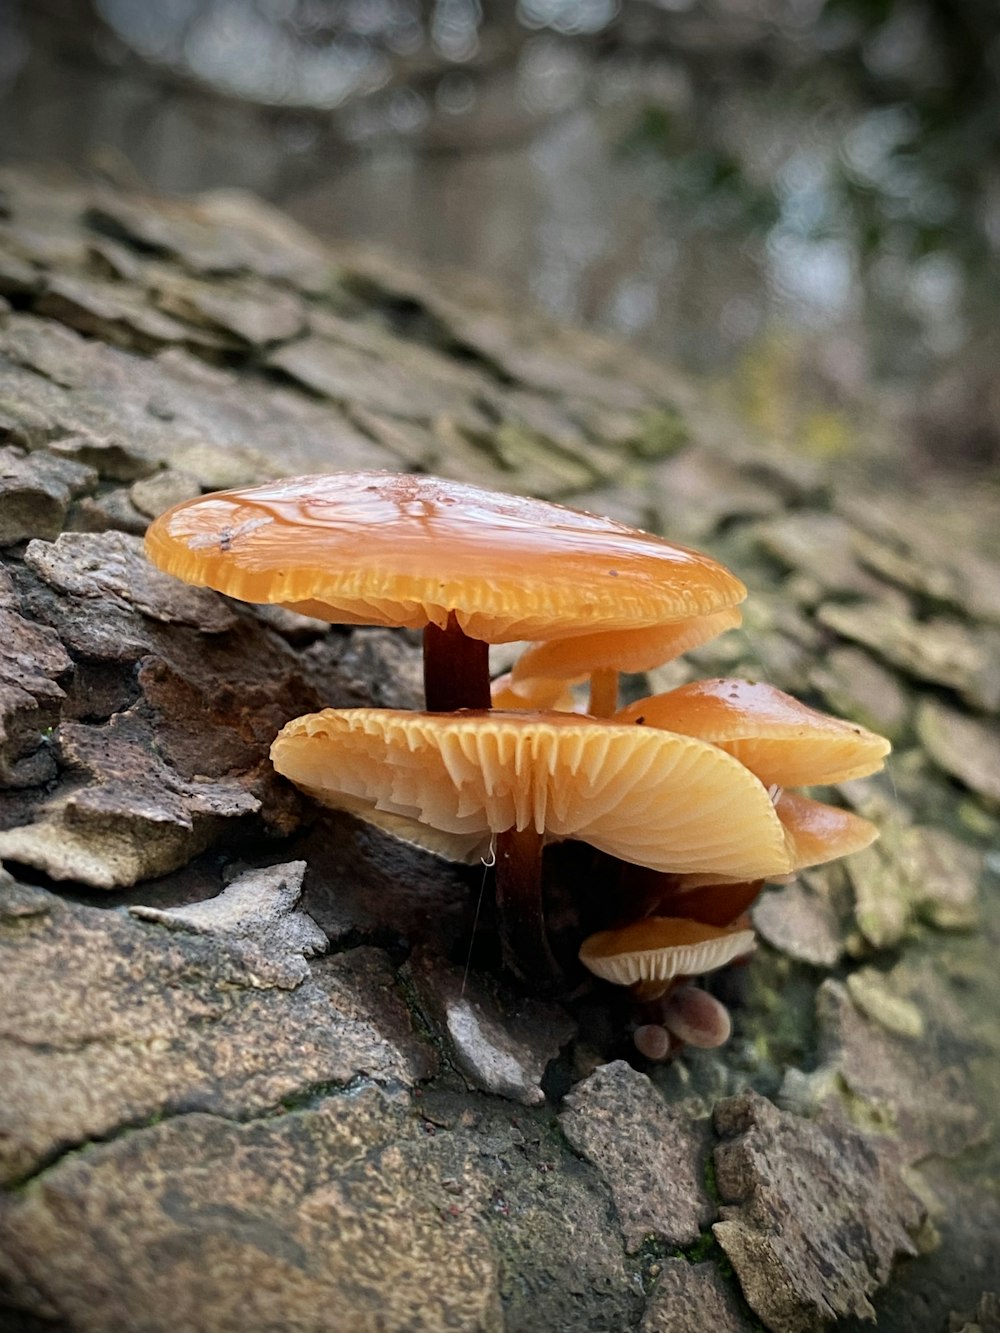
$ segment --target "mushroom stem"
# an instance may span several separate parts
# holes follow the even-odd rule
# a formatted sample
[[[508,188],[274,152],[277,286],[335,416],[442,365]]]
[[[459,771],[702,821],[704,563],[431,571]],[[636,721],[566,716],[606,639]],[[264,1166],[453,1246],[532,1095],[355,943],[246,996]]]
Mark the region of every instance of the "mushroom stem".
[[[496,836],[496,896],[503,960],[508,969],[522,980],[536,986],[554,983],[559,978],[560,970],[551,952],[544,920],[541,887],[543,836],[532,826],[522,830],[510,829]]]
[[[638,981],[630,988],[633,999],[640,1005],[647,1005],[659,1000],[671,989],[677,984],[676,977],[662,980]]]
[[[460,709],[489,709],[491,705],[488,653],[489,647],[486,641],[471,638],[459,626],[455,613],[451,612],[444,628],[429,623],[424,629],[423,650],[425,698],[427,710],[433,712],[451,712]]]
[[[618,697],[619,675],[617,670],[609,668],[601,668],[593,671],[590,678],[590,692],[588,712],[594,717],[610,718],[618,709]]]

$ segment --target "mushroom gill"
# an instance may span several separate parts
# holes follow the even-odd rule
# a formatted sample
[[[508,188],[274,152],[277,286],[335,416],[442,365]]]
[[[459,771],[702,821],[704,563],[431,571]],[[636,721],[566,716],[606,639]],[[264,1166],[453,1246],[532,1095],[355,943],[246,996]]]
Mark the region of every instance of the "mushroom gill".
[[[666,989],[666,984],[678,977],[698,976],[721,967],[754,949],[753,930],[733,927],[717,927],[683,918],[649,917],[617,929],[599,932],[586,938],[580,950],[579,958],[589,970],[603,979],[619,985],[644,987],[642,998],[648,999]]]
[[[415,841],[421,824],[438,833],[456,835],[456,859],[476,859],[488,846],[491,835],[510,829],[531,830],[550,839],[579,838],[623,860],[676,872],[700,870],[745,877],[787,873],[789,862],[782,827],[765,789],[746,768],[717,748],[693,738],[570,714],[505,712],[412,713],[380,709],[344,709],[308,715],[288,723],[274,742],[270,754],[277,770],[325,804],[378,820],[384,813],[411,822]],[[443,851],[443,840],[436,837],[434,850]]]
[[[410,713],[376,709],[329,710],[289,722],[270,751],[276,769],[326,805],[345,809],[436,853],[467,860],[485,855],[495,834],[497,900],[504,957],[512,970],[525,977],[557,976],[543,920],[541,883],[542,851],[545,840],[577,838],[622,860],[672,872],[708,868],[723,877],[746,878],[785,873],[789,865],[784,833],[766,790],[741,764],[715,747],[693,738],[573,714],[508,712]]]
[[[512,682],[526,684],[534,679],[561,680],[575,683],[591,677],[590,714],[597,716],[612,716],[617,708],[618,676],[624,672],[638,673],[648,671],[708,642],[720,634],[741,624],[742,617],[737,607],[731,606],[715,612],[650,627],[580,634],[533,645],[520,656],[511,671]]]

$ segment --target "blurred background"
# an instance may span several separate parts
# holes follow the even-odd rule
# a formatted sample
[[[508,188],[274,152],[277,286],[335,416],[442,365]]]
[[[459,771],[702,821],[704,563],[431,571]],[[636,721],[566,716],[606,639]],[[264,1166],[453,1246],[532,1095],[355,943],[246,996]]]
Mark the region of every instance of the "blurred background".
[[[995,0],[0,0],[0,162],[54,163],[179,195],[221,185],[243,186],[271,199],[327,238],[366,242],[426,267],[458,266],[490,278],[557,317],[635,341],[643,350],[697,375],[764,431],[821,457],[855,448],[859,424],[876,420],[901,438],[919,468],[993,472],[1000,457],[1000,7]]]

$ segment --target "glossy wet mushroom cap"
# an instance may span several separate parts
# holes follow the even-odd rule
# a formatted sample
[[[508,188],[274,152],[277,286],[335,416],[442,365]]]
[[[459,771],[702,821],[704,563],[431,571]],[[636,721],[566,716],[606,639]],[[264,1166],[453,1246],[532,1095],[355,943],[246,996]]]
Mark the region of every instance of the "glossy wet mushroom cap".
[[[870,774],[880,768],[891,747],[887,740],[857,725],[816,711],[767,683],[725,678],[695,681],[672,691],[644,698],[615,714],[615,719],[699,737],[726,750],[753,771],[765,785],[794,786],[835,783]]]
[[[502,494],[430,476],[366,472],[300,477],[206,496],[180,504],[159,517],[147,532],[146,550],[156,565],[181,578],[254,603],[276,603],[337,623],[444,627],[452,616],[466,636],[495,643],[646,626],[715,612],[743,600],[744,585],[712,558],[604,518],[532,498]]]
[[[531,829],[551,839],[577,838],[626,861],[671,871],[708,870],[740,879],[787,873],[789,862],[784,832],[765,789],[742,765],[720,750],[697,739],[570,714],[503,712],[416,713],[379,709],[347,709],[312,714],[289,723],[274,741],[270,755],[278,771],[328,806],[347,809],[375,823],[390,818],[393,832],[420,844],[426,828],[432,851],[470,861],[484,854],[494,833]]]
[[[485,644],[648,626],[710,614],[743,600],[745,587],[712,558],[598,516],[522,496],[507,495],[430,476],[359,471],[301,477],[210,495],[182,503],[159,517],[147,531],[146,552],[159,567],[181,578],[250,602],[275,603],[331,622],[424,628],[426,706],[435,710],[491,706]]]
[[[776,812],[784,828],[794,871],[821,864],[855,853],[871,845],[878,836],[878,828],[869,821],[845,809],[813,800],[795,792],[783,791],[776,801]]]
[[[618,929],[599,932],[586,938],[579,954],[580,960],[592,973],[605,980],[621,985],[633,986],[643,983],[665,983],[681,976],[697,976],[716,969],[751,951],[754,946],[753,930],[734,927],[719,927],[681,918],[649,917]]]

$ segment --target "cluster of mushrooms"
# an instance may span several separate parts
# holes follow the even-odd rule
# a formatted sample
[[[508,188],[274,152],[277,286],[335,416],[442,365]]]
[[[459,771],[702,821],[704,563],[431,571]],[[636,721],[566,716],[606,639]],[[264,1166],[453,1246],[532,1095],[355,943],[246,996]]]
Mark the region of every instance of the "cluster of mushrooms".
[[[498,928],[506,967],[539,990],[570,984],[573,961],[554,954],[543,906],[543,850],[550,841],[577,840],[595,850],[583,880],[600,929],[584,938],[577,957],[598,978],[631,988],[643,1018],[634,1035],[641,1054],[662,1059],[685,1043],[718,1046],[730,1035],[724,1006],[690,981],[749,953],[754,943],[746,912],[764,884],[869,845],[877,830],[855,814],[787,790],[867,775],[880,767],[889,747],[883,738],[807,707],[766,683],[705,679],[619,708],[618,675],[648,671],[738,625],[745,586],[716,560],[606,518],[525,497],[506,495],[429,476],[358,471],[297,478],[204,496],[171,509],[150,526],[145,547],[160,569],[247,602],[275,604],[334,623],[423,629],[426,710],[329,709],[288,722],[270,752],[277,771],[324,805],[344,810],[402,839],[455,861],[495,863]],[[529,641],[509,675],[490,682],[488,645]],[[577,711],[572,687],[590,679],[587,712]]]

